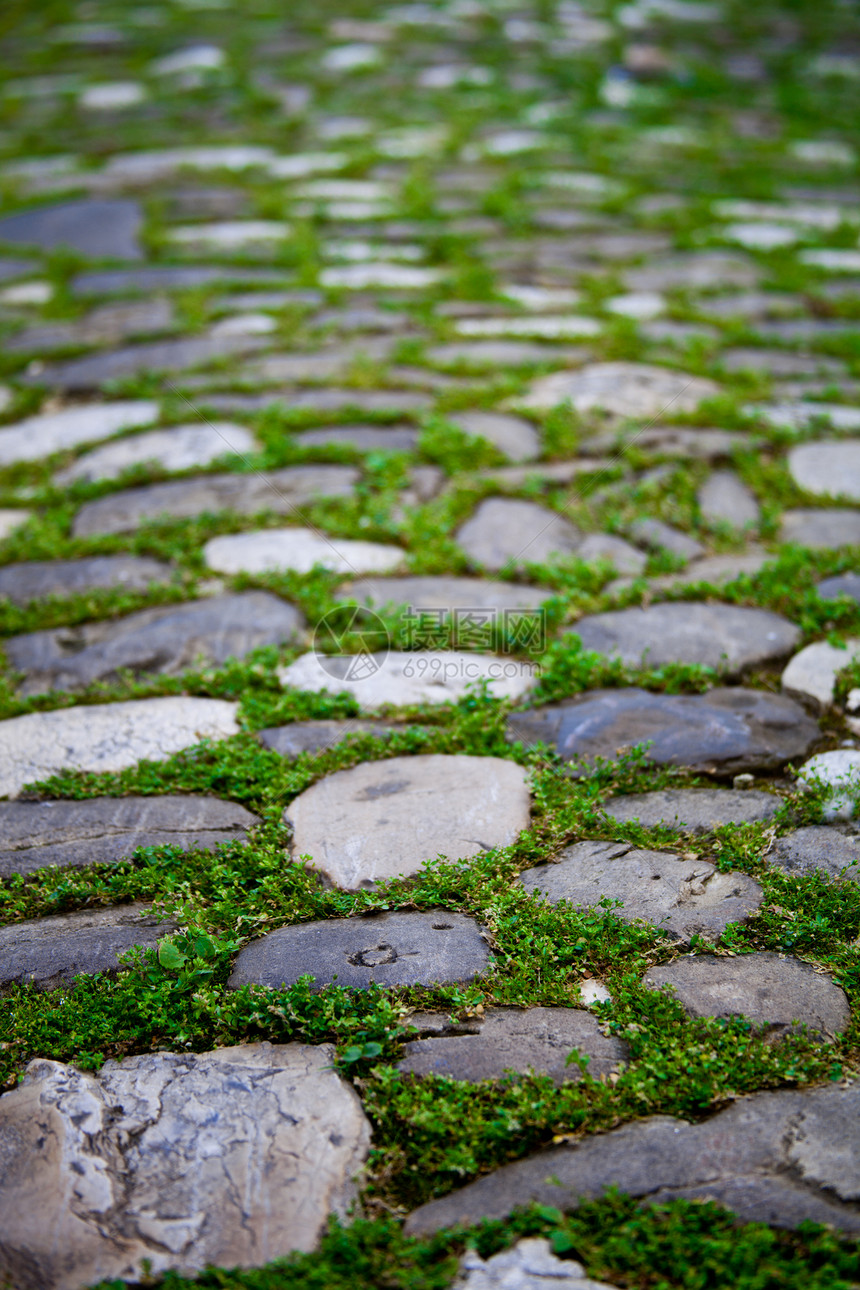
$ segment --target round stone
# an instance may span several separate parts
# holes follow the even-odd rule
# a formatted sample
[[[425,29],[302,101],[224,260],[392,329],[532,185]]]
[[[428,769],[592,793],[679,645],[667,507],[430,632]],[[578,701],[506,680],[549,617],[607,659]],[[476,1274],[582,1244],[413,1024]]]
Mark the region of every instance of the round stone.
[[[311,529],[274,529],[216,537],[205,544],[203,554],[207,565],[218,572],[230,575],[241,573],[257,574],[289,570],[306,575],[317,567],[343,574],[370,572],[386,572],[404,563],[405,553],[401,548],[390,545],[332,537]]]
[[[283,686],[303,690],[353,694],[364,710],[393,705],[455,703],[473,686],[486,680],[490,694],[498,698],[519,699],[533,686],[536,675],[535,665],[508,656],[452,651],[419,650],[412,652],[393,652],[364,655],[321,655],[313,652],[305,654],[277,673]]]
[[[482,438],[495,446],[505,457],[514,462],[535,460],[541,449],[540,439],[534,426],[524,418],[497,412],[471,411],[451,415],[454,423],[469,436]]]
[[[516,763],[499,758],[458,755],[420,755],[366,763],[326,776],[297,797],[284,812],[284,822],[292,826],[291,853],[295,859],[309,855],[312,865],[336,885],[349,889],[368,887],[383,879],[416,874],[426,862],[442,855],[451,860],[466,859],[492,848],[510,846],[529,822],[529,792],[526,772]]]
[[[776,839],[766,858],[772,863],[791,873],[804,874],[820,872],[831,878],[844,877],[856,882],[860,880],[860,835],[843,832],[840,827],[832,825],[813,825],[803,827]]]
[[[672,417],[695,411],[703,400],[717,395],[720,389],[713,381],[662,367],[632,362],[607,362],[589,364],[574,372],[560,372],[536,379],[525,398],[519,401],[524,408],[536,412],[548,411],[566,401],[579,413],[598,411],[620,418]]]
[[[793,479],[805,491],[817,496],[844,497],[855,501],[860,500],[860,443],[848,440],[824,440],[795,445],[788,454],[788,467]]]
[[[853,639],[845,642],[841,648],[824,641],[815,642],[803,648],[790,661],[782,673],[781,684],[785,693],[810,702],[817,710],[823,711],[834,703],[836,683],[839,672],[853,662],[860,652],[860,640]]]
[[[637,822],[647,828],[662,826],[698,833],[707,832],[726,824],[758,822],[772,818],[781,805],[781,799],[773,794],[764,792],[705,788],[701,789],[659,790],[610,798],[603,806],[606,813],[622,823]]]
[[[825,790],[823,817],[826,821],[851,819],[855,814],[855,795],[860,785],[860,752],[844,748],[815,755],[801,766],[798,778],[798,786],[804,788],[821,784]]]
[[[457,542],[472,562],[492,570],[498,570],[508,565],[520,567],[530,564],[539,564],[575,553],[582,537],[577,529],[561,515],[535,503],[513,499],[491,498],[481,503],[473,515],[461,526],[456,535]]]
[[[106,445],[86,454],[70,467],[58,473],[54,481],[62,486],[79,479],[90,481],[115,478],[127,469],[138,466],[156,465],[167,471],[178,471],[207,466],[218,458],[233,454],[244,456],[257,450],[257,444],[248,430],[230,421],[180,426],[134,435]]]

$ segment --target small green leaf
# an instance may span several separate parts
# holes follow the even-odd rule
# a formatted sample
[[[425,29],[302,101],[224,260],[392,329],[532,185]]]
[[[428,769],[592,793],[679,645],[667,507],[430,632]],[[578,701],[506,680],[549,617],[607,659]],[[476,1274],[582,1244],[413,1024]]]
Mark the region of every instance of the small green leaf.
[[[167,939],[160,942],[158,949],[158,961],[165,970],[178,971],[187,961],[187,955],[172,941]]]

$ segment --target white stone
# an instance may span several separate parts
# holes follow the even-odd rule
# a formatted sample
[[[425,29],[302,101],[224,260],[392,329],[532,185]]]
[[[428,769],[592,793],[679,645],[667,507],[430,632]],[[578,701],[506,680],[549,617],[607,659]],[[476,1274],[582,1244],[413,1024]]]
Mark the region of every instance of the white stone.
[[[392,199],[391,186],[380,181],[343,179],[316,179],[297,186],[293,191],[296,195],[313,199],[330,200],[385,201]]]
[[[181,246],[210,246],[226,249],[236,249],[262,242],[282,241],[290,235],[290,226],[282,221],[259,220],[249,220],[217,221],[205,224],[186,225],[167,230],[167,240]]]
[[[166,697],[126,702],[74,707],[30,714],[0,721],[0,796],[16,797],[25,784],[68,770],[97,772],[122,770],[142,760],[161,760],[204,739],[223,739],[238,733],[236,719],[237,703],[194,697]]]
[[[460,1261],[460,1272],[451,1290],[540,1290],[544,1287],[548,1290],[617,1290],[607,1283],[594,1281],[586,1276],[583,1266],[574,1260],[560,1258],[552,1251],[549,1241],[544,1238],[524,1238],[508,1249],[501,1251],[484,1261],[474,1249],[467,1250]]]
[[[370,710],[387,704],[456,703],[471,687],[486,679],[489,691],[494,697],[516,699],[523,696],[537,680],[536,666],[509,657],[453,651],[420,651],[358,656],[321,657],[314,653],[305,654],[277,673],[283,685],[306,691],[346,692],[355,696],[363,710]]]
[[[372,288],[411,289],[419,290],[434,285],[441,280],[442,274],[439,270],[426,267],[411,266],[390,262],[373,263],[326,267],[319,274],[320,285],[327,288],[361,289]]]
[[[719,218],[746,221],[776,221],[829,231],[837,229],[842,222],[860,222],[860,210],[831,205],[817,205],[810,203],[778,203],[737,200],[725,200],[714,203],[712,210]]]
[[[322,251],[326,259],[350,263],[378,263],[385,260],[386,256],[392,261],[414,262],[423,259],[425,254],[424,250],[420,245],[407,243],[388,244],[382,241],[372,242],[363,239],[347,238],[332,238],[326,240]]]
[[[774,223],[758,222],[737,222],[726,225],[721,231],[721,235],[724,239],[754,250],[768,251],[795,245],[800,239],[800,234],[796,228]]]
[[[63,449],[73,448],[83,443],[105,439],[121,431],[147,425],[158,418],[159,406],[156,402],[144,400],[129,400],[67,408],[61,411],[36,415],[0,429],[0,465],[7,465],[20,461],[35,460]]]
[[[376,151],[382,156],[407,159],[420,158],[440,152],[446,146],[449,136],[449,129],[443,125],[403,127],[384,132],[377,137],[375,144]]]
[[[114,110],[136,105],[146,98],[145,86],[137,82],[126,81],[124,82],[108,82],[89,86],[80,95],[78,101],[83,108],[93,110]]]
[[[860,408],[830,403],[810,401],[793,401],[782,403],[747,405],[742,409],[746,414],[759,417],[772,425],[798,431],[807,429],[815,420],[820,419],[827,421],[836,429],[850,432],[860,429]]]
[[[542,176],[540,182],[547,186],[566,190],[575,193],[582,198],[602,201],[622,196],[625,191],[625,186],[617,180],[596,173],[571,171],[550,171]]]
[[[813,783],[823,783],[830,791],[823,808],[823,817],[826,822],[851,819],[855,813],[855,797],[860,789],[860,751],[839,749],[814,755],[800,769],[797,786],[808,789]]]
[[[47,280],[32,280],[13,285],[0,290],[0,303],[11,305],[43,305],[51,299],[53,294],[53,285]]]
[[[86,454],[71,466],[55,475],[55,481],[62,486],[80,478],[89,481],[115,478],[126,468],[152,463],[168,471],[179,471],[205,466],[228,454],[244,455],[256,451],[257,443],[245,427],[229,422],[196,423],[142,433],[105,445]]]
[[[390,545],[332,537],[307,528],[284,528],[221,536],[211,539],[204,547],[204,558],[208,566],[220,573],[232,575],[244,572],[253,574],[289,570],[303,574],[309,573],[317,566],[342,574],[354,574],[392,571],[404,562],[405,554],[401,548]]]
[[[378,202],[351,200],[332,200],[312,205],[306,203],[298,204],[294,207],[295,212],[303,217],[313,216],[318,207],[326,219],[332,222],[364,222],[389,218],[393,212],[393,206],[388,202]]]
[[[488,338],[505,337],[551,339],[580,339],[598,335],[604,328],[597,319],[573,315],[565,316],[550,316],[528,315],[523,317],[469,318],[457,320],[454,329],[460,336]]]
[[[782,689],[791,696],[809,700],[822,710],[828,708],[834,701],[836,681],[839,672],[851,663],[860,653],[860,640],[853,639],[845,641],[843,649],[824,641],[815,642],[800,650],[790,661],[782,673],[781,681]]]
[[[860,250],[825,248],[821,249],[805,250],[800,252],[798,258],[804,264],[830,272],[843,273],[860,272]]]
[[[712,381],[667,368],[632,362],[604,362],[587,365],[576,371],[559,372],[534,380],[525,398],[516,401],[527,410],[548,411],[568,401],[578,413],[600,410],[617,417],[655,418],[664,415],[672,416],[695,411],[701,401],[717,394],[720,388]]]
[[[860,502],[860,442],[853,440],[825,440],[801,444],[792,448],[788,456],[789,472],[797,484],[806,491],[818,496],[843,497]],[[844,409],[857,414],[857,427],[860,427],[860,409]]]
[[[419,755],[369,762],[326,776],[295,798],[285,812],[285,822],[292,826],[291,854],[296,858],[309,855],[314,866],[340,888],[358,889],[398,875],[411,876],[440,854],[451,860],[468,859],[485,850],[512,845],[529,823],[529,794],[526,770],[511,761],[495,757],[456,755]]]
[[[147,182],[170,176],[185,168],[199,170],[223,169],[237,171],[255,167],[266,167],[274,158],[273,148],[244,145],[215,145],[120,153],[110,159],[104,169],[105,176],[112,180],[134,182]]]
[[[856,160],[856,152],[848,145],[837,141],[825,140],[815,141],[795,141],[790,144],[789,151],[797,160],[811,164],[816,164],[836,166],[853,166]]]
[[[483,141],[482,148],[483,152],[492,156],[512,156],[546,147],[549,142],[547,136],[537,131],[520,129],[503,131],[490,137]]]
[[[324,55],[321,61],[321,65],[324,71],[334,73],[364,70],[377,67],[383,61],[383,52],[377,45],[360,42],[331,47]]]
[[[215,70],[225,65],[227,60],[224,50],[219,47],[211,45],[197,45],[166,56],[157,60],[150,65],[150,70],[153,74],[169,76],[191,71],[200,71]]]
[[[344,167],[350,161],[347,153],[317,151],[275,157],[266,165],[266,169],[271,176],[276,178],[291,179],[304,178],[311,175],[336,171]]]
[[[667,305],[665,297],[656,292],[643,291],[620,294],[609,298],[605,303],[605,308],[610,312],[635,319],[650,319],[658,317],[665,312]]]
[[[6,538],[29,519],[33,513],[29,510],[23,509],[0,508],[0,541]]]
[[[508,284],[500,288],[500,294],[526,309],[538,312],[549,309],[567,308],[575,306],[580,302],[581,293],[572,289],[560,287],[551,288],[526,284]]]
[[[860,59],[849,54],[822,54],[813,59],[809,66],[809,70],[816,75],[824,76],[843,77],[849,79],[860,79]]]
[[[585,978],[579,982],[580,1000],[583,1007],[590,1008],[596,1003],[610,1002],[613,996],[603,983],[594,978]]]
[[[234,315],[224,318],[209,329],[209,335],[213,337],[225,336],[267,334],[274,332],[278,329],[278,323],[276,319],[267,314],[259,312],[249,312]]]

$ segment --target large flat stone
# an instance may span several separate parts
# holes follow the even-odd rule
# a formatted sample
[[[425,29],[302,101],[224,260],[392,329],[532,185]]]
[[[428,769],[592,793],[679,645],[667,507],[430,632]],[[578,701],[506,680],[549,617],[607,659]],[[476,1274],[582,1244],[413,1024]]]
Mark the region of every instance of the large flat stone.
[[[283,927],[256,940],[240,952],[228,984],[233,988],[253,984],[279,988],[308,974],[314,977],[316,990],[332,982],[346,988],[365,988],[373,983],[384,986],[447,984],[471,980],[486,969],[490,952],[476,921],[464,915],[438,909],[422,912],[388,912],[362,918],[326,920]]]
[[[820,736],[818,725],[793,700],[761,691],[738,688],[716,688],[703,695],[676,695],[654,694],[634,688],[589,691],[563,704],[519,713],[508,720],[509,737],[531,744],[542,741],[554,746],[564,759],[618,758],[620,752],[640,744],[650,744],[645,755],[655,764],[682,765],[698,772],[727,776],[746,771],[777,769],[790,760],[804,756]]]
[[[846,833],[837,825],[811,825],[802,827],[775,840],[772,848],[767,854],[768,861],[791,873],[805,875],[818,871],[832,878],[845,877],[853,881],[860,881],[860,837],[855,833]]]
[[[355,1092],[332,1070],[333,1048],[261,1043],[197,1054],[160,1052],[109,1062],[96,1075],[41,1058],[29,1065],[23,1083],[0,1102],[0,1146],[8,1163],[0,1183],[0,1268],[20,1290],[75,1290],[103,1279],[135,1282],[173,1269],[190,1276],[210,1265],[257,1267],[296,1250],[313,1250],[332,1211],[344,1221],[356,1196],[355,1180],[370,1147],[370,1128]]]
[[[169,845],[189,849],[210,849],[219,843],[242,839],[258,818],[237,804],[211,797],[187,796],[153,796],[31,802],[0,802],[0,877],[30,873],[49,866],[79,866],[115,863],[131,855],[136,848]]]
[[[13,924],[0,928],[0,992],[15,984],[32,984],[41,989],[52,989],[72,983],[77,975],[117,971],[119,954],[135,946],[152,946],[177,927],[175,921],[161,919],[143,904],[129,904],[102,910],[84,911]]]
[[[490,694],[500,698],[520,698],[532,687],[536,674],[534,665],[506,656],[450,650],[422,650],[411,652],[390,652],[386,654],[322,656],[311,651],[277,672],[282,685],[301,690],[351,693],[365,711],[387,705],[455,703],[479,682],[486,680]]]
[[[191,337],[134,344],[117,349],[101,351],[85,357],[45,365],[39,370],[20,378],[24,384],[73,391],[95,390],[109,382],[151,371],[174,372],[209,363],[214,360],[241,356],[264,347],[269,343],[265,336],[249,335],[220,335]]]
[[[841,497],[856,501],[860,500],[860,444],[854,441],[836,440],[819,440],[797,445],[790,450],[787,460],[789,472],[800,488],[813,495],[837,498]]]
[[[498,570],[508,565],[519,567],[529,564],[538,564],[575,553],[582,535],[569,521],[555,511],[529,501],[501,498],[489,498],[482,502],[474,513],[457,531],[455,539],[472,562],[492,570]]]
[[[538,1154],[506,1167],[414,1212],[405,1224],[408,1235],[425,1235],[447,1227],[504,1217],[516,1207],[534,1202],[570,1211],[584,1199],[600,1197],[612,1188],[659,1205],[678,1199],[713,1201],[738,1214],[742,1221],[792,1228],[811,1220],[854,1234],[860,1231],[860,1081],[846,1085],[830,1084],[811,1090],[766,1092],[737,1100],[729,1108],[695,1125],[666,1115],[653,1117]]]
[[[700,955],[680,958],[670,964],[651,968],[643,978],[644,984],[653,987],[671,986],[686,1011],[694,1017],[725,1017],[743,1015],[758,1026],[763,1026],[778,1034],[794,1029],[797,1023],[829,1038],[843,1031],[850,1021],[850,1009],[844,992],[827,976],[820,973],[810,964],[772,952],[759,952],[728,958]]]
[[[32,461],[59,451],[76,447],[80,444],[107,438],[121,431],[144,426],[156,420],[159,413],[158,403],[147,400],[125,400],[79,406],[33,416],[0,429],[0,467],[22,461]]]
[[[89,257],[137,260],[143,257],[139,239],[143,218],[140,206],[136,201],[125,199],[108,200],[89,198],[27,209],[0,219],[0,242],[39,247],[45,251],[67,247]]]
[[[314,754],[333,747],[348,738],[368,734],[380,737],[388,737],[398,729],[406,729],[392,723],[388,723],[357,719],[331,720],[316,720],[298,721],[279,727],[272,727],[259,730],[257,734],[263,745],[282,756],[293,758],[303,753]]]
[[[527,1009],[493,1009],[462,1024],[448,1023],[441,1033],[407,1043],[397,1068],[402,1072],[424,1076],[437,1075],[471,1082],[502,1077],[507,1070],[550,1075],[556,1085],[579,1080],[582,1074],[580,1066],[566,1062],[573,1049],[589,1059],[588,1074],[597,1080],[607,1075],[627,1056],[627,1045],[615,1038],[605,1036],[593,1014],[580,1009],[532,1007]]]
[[[630,921],[642,920],[667,933],[673,940],[688,941],[696,933],[718,940],[730,922],[743,922],[761,905],[762,888],[744,873],[722,873],[706,861],[683,860],[674,853],[637,849],[628,843],[585,841],[566,848],[555,862],[525,870],[520,877],[527,891],[544,893],[553,904],[563,899],[581,907],[598,907],[604,897],[624,902],[618,916]]]
[[[244,266],[209,266],[197,265],[191,266],[161,265],[86,271],[77,275],[71,280],[70,287],[73,296],[80,297],[122,294],[137,291],[144,292],[175,289],[180,290],[218,283],[242,282],[280,286],[284,277],[274,271]]]
[[[451,420],[469,436],[482,438],[497,448],[505,457],[514,462],[535,460],[541,449],[540,437],[532,423],[523,418],[499,412],[468,411],[452,414]]]
[[[50,690],[80,690],[98,681],[116,680],[126,669],[137,675],[151,673],[175,675],[199,663],[218,666],[233,658],[241,658],[260,646],[295,642],[305,622],[298,610],[272,594],[259,590],[143,610],[119,619],[35,632],[7,639],[5,647],[10,666],[26,675],[19,692],[29,694]]]
[[[154,465],[166,471],[179,471],[208,466],[219,458],[231,455],[243,456],[256,451],[258,446],[253,436],[245,427],[229,422],[209,422],[192,424],[137,434],[103,446],[87,453],[72,465],[55,475],[55,482],[62,486],[79,479],[90,481],[115,478],[129,468]]]
[[[92,311],[84,318],[71,322],[48,323],[28,328],[14,335],[6,345],[10,353],[26,352],[43,354],[73,346],[91,346],[118,342],[128,337],[159,333],[171,329],[176,321],[172,304],[166,299],[155,298],[150,300],[104,305]]]
[[[624,823],[636,821],[646,828],[664,826],[692,832],[708,832],[723,825],[760,822],[771,818],[781,805],[781,799],[773,794],[757,790],[697,789],[667,789],[610,798],[603,806],[607,814]]]
[[[29,714],[0,722],[0,796],[17,797],[25,784],[68,770],[100,772],[123,770],[141,760],[161,760],[204,739],[222,739],[238,733],[235,703],[214,699],[180,696],[76,707]]]
[[[860,510],[835,509],[796,509],[783,511],[780,529],[780,542],[791,543],[815,549],[836,549],[846,546],[860,545]]]
[[[452,861],[471,858],[483,851],[512,845],[520,831],[528,827],[530,802],[526,771],[515,763],[500,758],[457,755],[417,755],[370,762],[329,775],[305,790],[286,809],[283,821],[292,827],[291,853],[294,858],[310,856],[312,865],[334,884],[351,890],[372,886],[382,879],[416,874],[427,862],[442,854]]]
[[[669,663],[702,664],[727,675],[736,675],[743,670],[782,657],[795,648],[801,636],[800,629],[781,616],[768,611],[718,603],[670,602],[647,607],[626,609],[588,616],[578,621],[573,629],[580,638],[584,649],[608,656],[617,657],[628,667],[659,667]]]
[[[435,611],[490,611],[502,616],[506,612],[535,610],[549,597],[548,592],[538,588],[513,583],[476,578],[433,575],[427,576],[358,579],[344,587],[335,597],[341,601],[353,600],[376,609],[391,605],[407,607],[413,614],[420,614],[422,610]]]
[[[391,545],[330,536],[318,530],[302,528],[284,528],[221,536],[206,542],[203,553],[207,565],[218,572],[233,575],[241,572],[256,574],[289,570],[305,574],[319,567],[343,574],[386,572],[402,564],[406,555],[402,548]]]
[[[51,596],[68,596],[89,590],[121,588],[130,591],[145,591],[152,583],[165,583],[171,579],[171,567],[153,558],[127,555],[99,556],[70,560],[20,562],[0,568],[0,596],[22,605]]]
[[[82,507],[72,525],[75,537],[133,531],[141,525],[159,518],[185,519],[207,512],[233,511],[244,516],[261,513],[290,514],[296,507],[317,498],[350,496],[359,477],[358,471],[351,466],[317,465],[290,467],[269,472],[211,475],[126,490],[100,498]]]
[[[325,447],[334,445],[351,447],[358,452],[385,451],[413,451],[417,446],[421,431],[411,427],[390,428],[379,426],[344,425],[337,427],[314,429],[296,435],[296,444],[302,448]]]
[[[720,389],[713,381],[670,369],[641,363],[607,362],[587,365],[577,371],[560,372],[536,379],[524,399],[519,401],[523,407],[536,412],[549,411],[560,404],[569,403],[579,413],[598,411],[614,417],[646,419],[665,416],[672,417],[695,411],[701,402],[718,394]]]

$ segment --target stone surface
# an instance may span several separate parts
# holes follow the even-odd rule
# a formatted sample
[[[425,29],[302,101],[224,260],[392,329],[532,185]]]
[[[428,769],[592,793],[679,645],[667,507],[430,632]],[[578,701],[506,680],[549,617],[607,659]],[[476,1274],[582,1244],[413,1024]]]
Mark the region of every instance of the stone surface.
[[[83,199],[33,208],[0,219],[0,242],[39,247],[44,250],[54,250],[65,246],[85,256],[126,260],[142,259],[139,237],[143,216],[138,202],[126,199],[116,200]]]
[[[758,822],[770,819],[780,807],[782,799],[771,793],[750,790],[694,789],[665,789],[610,798],[603,806],[606,813],[623,823],[637,821],[647,829],[660,825],[697,833],[706,832],[725,824]]]
[[[785,693],[810,702],[819,712],[827,709],[834,702],[837,677],[840,671],[849,665],[860,653],[860,640],[853,639],[845,641],[842,649],[825,641],[815,642],[801,649],[790,661],[782,673],[781,684]]]
[[[798,787],[803,788],[816,784],[826,787],[822,815],[825,822],[850,819],[856,814],[855,799],[860,788],[860,752],[845,748],[817,754],[801,765],[798,776]]]
[[[149,907],[139,904],[128,904],[95,911],[84,911],[13,924],[0,928],[0,991],[8,989],[11,985],[30,983],[41,989],[53,989],[63,985],[70,985],[78,974],[88,975],[118,970],[118,955],[136,946],[152,946],[177,927],[175,921],[161,919]]]
[[[728,1017],[739,1014],[777,1034],[792,1030],[796,1023],[829,1038],[843,1031],[850,1021],[850,1011],[845,994],[828,976],[820,973],[810,964],[772,952],[759,952],[728,958],[699,955],[679,958],[670,964],[651,968],[644,976],[643,983],[652,988],[671,986],[686,1011],[694,1017]]]
[[[837,549],[844,546],[860,545],[860,510],[836,509],[796,509],[783,511],[780,529],[780,540],[785,543],[792,543],[814,549]]]
[[[169,582],[171,575],[170,566],[148,557],[125,555],[97,556],[73,560],[31,561],[10,564],[0,568],[0,595],[15,603],[24,604],[51,596],[68,596],[90,590],[119,588],[130,591],[145,591],[151,584]]]
[[[263,513],[292,514],[295,508],[319,497],[348,497],[359,479],[358,471],[352,466],[308,465],[250,474],[218,474],[120,491],[86,504],[78,513],[73,525],[75,537],[133,531],[145,523],[161,518],[188,518],[207,512],[233,511],[243,516]]]
[[[22,461],[31,461],[58,451],[77,447],[83,443],[107,438],[119,432],[147,425],[158,418],[158,404],[148,400],[127,400],[79,406],[33,416],[0,429],[0,467]]]
[[[71,281],[70,287],[73,297],[122,294],[133,291],[148,291],[192,288],[218,283],[243,282],[278,285],[282,279],[274,271],[244,266],[211,265],[207,266],[149,265],[144,267],[92,270],[76,275]]]
[[[581,540],[580,532],[561,515],[533,502],[501,498],[487,498],[455,534],[457,542],[472,562],[495,571],[510,565],[520,568],[526,565],[544,563],[551,559],[574,554]]]
[[[854,833],[846,833],[837,825],[812,825],[800,828],[775,840],[772,848],[767,854],[768,861],[791,873],[806,874],[818,871],[832,878],[837,878],[843,875],[852,881],[860,881],[860,836]]]
[[[230,658],[244,658],[251,650],[264,646],[297,642],[304,622],[299,611],[269,592],[252,591],[143,610],[119,619],[30,633],[6,639],[6,651],[10,666],[26,675],[19,693],[31,694],[49,690],[80,690],[98,681],[116,680],[126,669],[136,675],[151,673],[175,675],[197,665],[220,666]]]
[[[639,575],[644,571],[648,557],[624,540],[611,534],[598,533],[586,535],[576,550],[577,558],[584,561],[605,561],[614,566],[618,573],[635,576]]]
[[[559,1258],[553,1252],[548,1240],[541,1238],[527,1238],[485,1260],[474,1249],[468,1249],[461,1259],[460,1273],[451,1290],[540,1290],[543,1286],[551,1290],[617,1290],[607,1283],[594,1281],[586,1276],[582,1265],[572,1260]]]
[[[417,429],[407,427],[393,428],[352,425],[316,429],[303,432],[296,436],[296,444],[302,448],[325,447],[332,445],[346,445],[359,452],[384,451],[411,451],[416,448],[421,434]]]
[[[402,1072],[424,1076],[437,1075],[473,1082],[501,1078],[508,1068],[524,1074],[532,1069],[539,1074],[549,1074],[556,1085],[581,1079],[581,1069],[575,1064],[567,1065],[567,1058],[573,1050],[589,1058],[588,1074],[597,1079],[607,1076],[627,1055],[627,1046],[617,1039],[604,1036],[596,1019],[591,1013],[577,1009],[533,1007],[526,1009],[494,1009],[460,1024],[449,1023],[441,1033],[407,1043],[397,1068]]]
[[[718,603],[669,602],[642,608],[634,608],[587,616],[576,623],[573,630],[581,638],[583,649],[618,658],[629,667],[659,667],[672,662],[705,665],[727,675],[735,675],[743,670],[783,656],[795,647],[800,638],[800,630],[781,616],[767,611]]]
[[[103,350],[88,356],[45,365],[21,378],[25,384],[71,391],[87,391],[97,389],[109,382],[151,371],[175,372],[210,363],[215,360],[241,356],[259,349],[269,343],[265,336],[247,335],[197,336],[135,344],[112,350]]]
[[[369,734],[379,737],[387,737],[398,729],[405,729],[394,724],[356,719],[332,720],[321,719],[294,722],[284,726],[266,728],[258,731],[257,735],[264,746],[283,756],[294,758],[303,753],[312,754],[326,750],[349,738]]]
[[[834,599],[845,596],[860,603],[860,575],[850,572],[825,579],[817,585],[817,589],[819,596],[824,599]]]
[[[278,988],[308,974],[314,977],[316,989],[333,982],[342,987],[362,989],[373,983],[383,986],[446,984],[472,980],[487,968],[490,951],[477,923],[464,915],[436,909],[423,912],[388,912],[360,918],[326,920],[283,927],[251,943],[240,952],[228,984],[235,989],[248,983]]]
[[[800,488],[809,493],[819,496],[848,498],[854,501],[860,500],[860,443],[842,440],[820,440],[797,445],[790,450],[787,460],[789,472]]]
[[[744,922],[761,904],[763,889],[743,872],[722,873],[705,860],[684,860],[672,853],[637,849],[630,844],[584,841],[564,849],[555,862],[525,870],[520,877],[527,891],[545,894],[553,904],[563,899],[577,906],[598,907],[603,898],[623,901],[617,914],[628,921],[646,921],[676,940],[687,941],[696,933],[718,940],[730,922]]]
[[[380,880],[419,872],[427,861],[442,855],[452,861],[471,858],[483,851],[511,845],[529,822],[529,794],[526,772],[514,762],[493,757],[419,755],[366,763],[329,775],[305,790],[286,809],[283,821],[292,827],[291,853],[294,859],[309,855],[311,864],[335,885],[349,889],[371,887]]]
[[[720,252],[697,252],[676,254],[656,259],[645,265],[625,270],[623,277],[625,284],[633,290],[669,290],[678,289],[692,291],[722,290],[728,287],[754,287],[758,282],[761,272],[753,261],[744,257]]]
[[[161,760],[203,739],[222,739],[238,733],[235,716],[237,704],[220,700],[184,696],[148,699],[39,712],[0,721],[0,796],[17,797],[24,785],[68,770],[99,771],[119,771],[143,759]]]
[[[154,465],[166,471],[180,471],[206,466],[221,457],[232,455],[242,456],[257,451],[256,441],[247,429],[232,422],[213,422],[181,426],[134,435],[103,446],[85,455],[55,476],[55,482],[61,486],[79,479],[90,481],[115,478],[129,468]]]
[[[748,529],[757,526],[760,516],[758,502],[753,492],[732,470],[721,470],[713,473],[697,491],[697,500],[702,519],[713,525],[725,524],[736,529]]]
[[[507,656],[449,650],[422,650],[411,652],[376,653],[369,655],[318,655],[312,652],[303,655],[277,673],[282,685],[300,690],[353,694],[364,712],[388,704],[394,705],[454,703],[480,681],[487,681],[489,693],[500,698],[520,699],[533,685],[537,675],[534,665]]]
[[[713,1201],[741,1215],[744,1221],[793,1228],[808,1220],[854,1234],[860,1232],[860,1165],[860,1081],[799,1091],[766,1092],[739,1099],[727,1109],[696,1124],[666,1116],[651,1117],[537,1155],[508,1166],[414,1212],[405,1224],[408,1235],[424,1235],[452,1225],[477,1223],[482,1218],[501,1219],[516,1207],[533,1202],[573,1210],[582,1199],[602,1196],[610,1187],[659,1205],[677,1199]]]
[[[25,874],[53,865],[61,867],[116,863],[139,847],[170,846],[209,849],[220,843],[242,839],[257,819],[242,806],[210,797],[182,796],[154,796],[32,802],[0,802],[0,877],[5,878],[14,873]]]
[[[99,345],[115,342],[131,336],[152,334],[172,329],[176,322],[172,304],[166,299],[155,298],[145,301],[103,305],[79,320],[67,323],[58,322],[35,326],[15,334],[8,343],[9,353],[32,352],[44,354],[70,347]]]
[[[414,615],[424,610],[467,611],[471,609],[494,612],[497,616],[513,611],[534,611],[549,597],[547,593],[539,588],[487,579],[430,575],[413,577],[363,578],[348,584],[337,593],[337,600],[356,602],[376,609],[388,606],[404,606]]]
[[[232,575],[243,572],[257,574],[282,570],[309,573],[316,566],[342,574],[386,572],[402,564],[405,554],[402,548],[391,545],[330,536],[319,530],[296,528],[284,528],[215,537],[205,544],[203,554],[207,565],[218,572]]]
[[[720,391],[713,381],[664,368],[640,363],[609,362],[587,365],[578,371],[557,373],[536,379],[521,405],[535,412],[547,411],[568,401],[575,411],[582,413],[597,411],[619,418],[637,418],[672,417],[695,411],[703,400],[714,397]]]
[[[485,439],[492,444],[510,461],[517,462],[534,460],[540,453],[541,447],[540,438],[532,423],[523,418],[500,412],[468,411],[452,414],[451,419],[457,427],[468,435]]]
[[[616,758],[622,750],[649,743],[646,759],[662,765],[681,765],[698,772],[727,776],[746,771],[777,769],[789,761],[806,755],[820,735],[818,726],[793,700],[761,691],[738,688],[717,688],[699,696],[652,694],[637,688],[589,691],[563,704],[518,713],[508,721],[509,737],[531,744],[542,741],[554,746],[564,759]]]
[[[0,1269],[22,1290],[70,1290],[105,1279],[136,1281],[148,1275],[175,1269],[191,1276],[210,1265],[255,1267],[297,1250],[313,1250],[332,1211],[344,1220],[356,1195],[355,1181],[370,1147],[370,1128],[355,1092],[332,1070],[333,1047],[261,1043],[197,1054],[161,1052],[107,1062],[95,1076],[51,1060],[32,1061],[21,1085],[0,1101],[0,1143],[9,1162],[0,1183]]]
[[[633,521],[629,527],[629,535],[637,542],[650,549],[658,551],[667,551],[685,561],[698,558],[706,554],[703,545],[685,533],[662,521],[652,518],[641,518]]]

